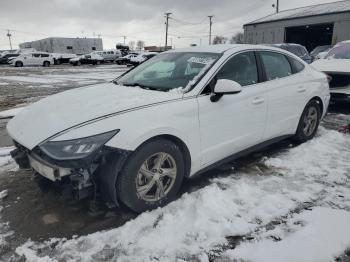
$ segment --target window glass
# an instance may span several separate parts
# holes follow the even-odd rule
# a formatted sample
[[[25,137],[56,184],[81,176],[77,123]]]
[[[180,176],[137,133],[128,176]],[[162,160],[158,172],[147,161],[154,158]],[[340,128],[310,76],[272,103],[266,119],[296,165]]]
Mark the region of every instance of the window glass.
[[[96,47],[92,47],[92,50],[96,50]]]
[[[70,46],[65,47],[68,49],[66,50],[69,50],[74,49],[72,48],[74,47]]]
[[[350,43],[346,42],[345,44],[344,42],[336,45],[329,51],[326,57],[326,58],[331,59],[350,59]]]
[[[273,52],[262,51],[261,54],[262,61],[264,65],[266,74],[267,80],[271,80],[288,76],[292,74],[292,71],[291,66],[286,56],[282,54]]]
[[[230,59],[220,70],[217,75],[217,79],[227,79],[232,80],[237,82],[243,86],[254,84],[258,82],[258,72],[254,52],[246,52],[237,55]]]
[[[49,57],[49,54],[41,54],[41,57]]]
[[[219,58],[220,54],[212,53],[190,52],[170,52],[172,53],[151,54],[154,58],[146,61],[135,68],[135,69],[124,75],[115,82],[120,85],[133,86],[141,86],[162,91],[169,91],[170,89],[181,88],[179,87],[190,89],[196,84],[202,75],[204,75],[214,62]]]
[[[40,57],[40,54],[33,54],[33,57]]]
[[[290,57],[289,58],[291,65],[292,63],[293,73],[297,73],[301,71],[305,68],[304,64],[303,64],[295,59]]]

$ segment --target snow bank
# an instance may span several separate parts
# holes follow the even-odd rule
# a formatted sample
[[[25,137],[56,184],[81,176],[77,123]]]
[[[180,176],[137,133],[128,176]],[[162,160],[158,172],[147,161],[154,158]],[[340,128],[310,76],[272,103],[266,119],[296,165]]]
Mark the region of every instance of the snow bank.
[[[225,254],[232,259],[240,259],[248,261],[271,262],[304,262],[312,261],[323,262],[333,261],[336,257],[341,255],[346,249],[350,247],[350,212],[342,210],[336,210],[329,208],[317,207],[310,211],[306,211],[294,217],[290,222],[298,225],[302,224],[296,232],[289,232],[285,238],[277,242],[270,239],[265,239],[261,241],[253,243],[245,243],[241,245],[234,250],[229,251]]]
[[[55,83],[62,82],[61,80],[55,79],[48,79],[47,77],[31,76],[1,76],[0,79],[3,79],[13,81],[23,82],[40,83]]]
[[[25,107],[25,106],[21,107],[18,107],[3,111],[0,111],[0,118],[7,118],[12,117],[16,115],[22,111]]]
[[[211,184],[193,193],[185,194],[178,200],[162,208],[141,214],[135,219],[118,228],[68,240],[59,240],[54,250],[50,250],[48,254],[40,252],[40,246],[50,246],[50,243],[37,243],[29,242],[17,249],[17,253],[24,256],[30,261],[34,261],[38,258],[48,256],[52,259],[68,259],[83,261],[91,261],[99,259],[125,261],[173,261],[177,259],[184,259],[206,257],[204,254],[215,247],[223,245],[226,241],[225,236],[243,235],[254,232],[258,228],[262,227],[273,219],[289,214],[291,210],[306,202],[330,204],[350,209],[349,176],[348,178],[350,151],[350,140],[348,136],[332,131],[321,129],[320,136],[309,142],[281,153],[272,158],[263,159],[262,164],[269,168],[263,174],[255,168],[220,178],[212,179]],[[313,213],[295,218],[304,220],[311,226],[291,240],[291,244],[299,241],[313,240],[316,236],[303,240],[302,236],[308,232],[315,232],[327,223],[326,218],[331,218],[330,227],[335,223],[343,224],[349,217],[346,211],[336,211],[320,209],[316,209]],[[339,249],[335,250],[334,246],[324,246],[324,254],[333,254],[345,247],[350,239],[350,234],[342,234],[343,245]],[[315,225],[314,218],[318,215],[324,215],[325,219],[320,220]],[[311,248],[318,248],[316,244]],[[330,230],[326,229],[325,234]],[[341,194],[341,198],[336,197]]]
[[[5,171],[15,171],[18,167],[10,155],[10,153],[13,149],[14,151],[14,147],[10,146],[12,147],[6,147],[0,148],[0,174]]]

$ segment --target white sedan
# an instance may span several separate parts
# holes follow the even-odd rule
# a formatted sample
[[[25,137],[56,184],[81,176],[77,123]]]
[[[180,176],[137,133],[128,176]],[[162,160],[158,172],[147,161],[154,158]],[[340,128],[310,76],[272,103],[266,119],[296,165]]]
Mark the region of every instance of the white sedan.
[[[80,195],[84,195],[82,191],[96,187],[109,205],[116,205],[120,202],[138,212],[162,206],[174,199],[185,179],[252,151],[287,137],[294,137],[295,141],[304,142],[313,138],[329,103],[329,88],[326,75],[315,70],[296,56],[286,51],[271,47],[244,45],[218,45],[205,47],[195,47],[162,53],[121,76],[112,82],[68,91],[48,97],[28,107],[10,121],[7,128],[17,147],[12,155],[21,167],[31,167],[41,176],[64,185],[72,186]]]

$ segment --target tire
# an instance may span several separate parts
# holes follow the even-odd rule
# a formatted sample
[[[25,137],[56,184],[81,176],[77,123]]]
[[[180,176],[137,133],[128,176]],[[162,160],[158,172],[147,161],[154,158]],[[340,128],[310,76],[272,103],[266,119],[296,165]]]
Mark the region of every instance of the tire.
[[[77,66],[81,66],[82,64],[79,60],[76,64]]]
[[[15,67],[23,67],[23,62],[19,61],[18,60],[15,64]]]
[[[183,180],[185,172],[185,166],[181,151],[177,145],[170,141],[165,139],[156,139],[145,144],[135,151],[128,159],[118,177],[117,182],[117,194],[122,203],[134,211],[139,213],[148,210],[163,206],[175,199]],[[159,167],[161,168],[155,168],[158,159],[165,159]],[[139,172],[142,166],[147,172]],[[169,175],[164,174],[166,169]],[[156,169],[160,170],[155,173]]]
[[[102,62],[98,61],[97,60],[96,65],[100,65],[101,63]]]
[[[50,62],[46,61],[44,61],[43,66],[45,67],[49,67],[50,66]]]
[[[303,143],[313,138],[317,132],[318,127],[320,122],[321,115],[321,111],[319,103],[315,100],[311,100],[306,106],[303,112],[299,121],[298,127],[295,135],[294,138],[298,143]]]

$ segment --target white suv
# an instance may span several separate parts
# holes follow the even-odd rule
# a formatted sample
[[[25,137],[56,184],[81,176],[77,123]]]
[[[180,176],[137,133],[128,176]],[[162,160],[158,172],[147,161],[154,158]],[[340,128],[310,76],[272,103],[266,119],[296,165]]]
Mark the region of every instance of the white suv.
[[[271,47],[244,45],[218,45],[205,47],[196,47],[162,53],[119,77],[113,82],[71,90],[48,97],[28,107],[10,121],[7,128],[17,147],[11,154],[21,167],[31,167],[42,176],[50,180],[71,186],[78,192],[95,186],[108,204],[116,205],[120,202],[138,212],[164,205],[174,199],[184,179],[231,160],[243,154],[290,136],[301,143],[314,137],[320,120],[325,113],[329,102],[329,88],[326,75],[313,69],[299,58],[289,52]]]
[[[33,52],[31,53],[24,53],[20,55],[14,59],[11,60],[12,65],[16,67],[29,66],[34,66],[34,65],[47,67],[55,63],[54,62],[52,55],[50,53],[42,52]]]

